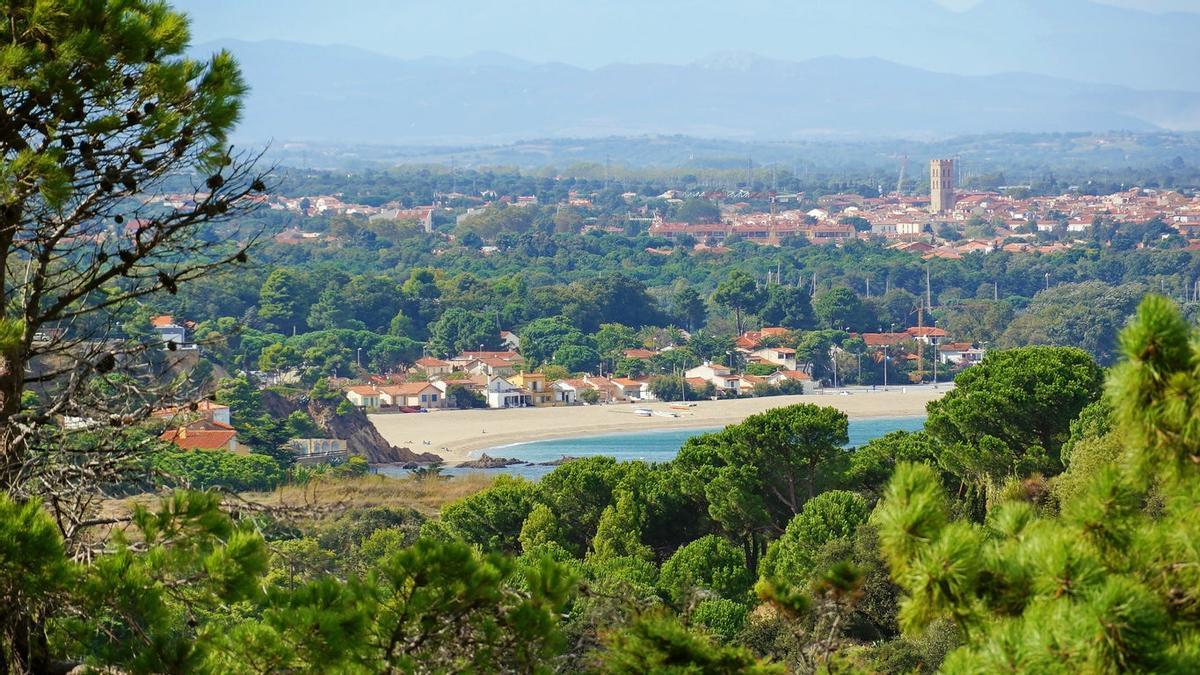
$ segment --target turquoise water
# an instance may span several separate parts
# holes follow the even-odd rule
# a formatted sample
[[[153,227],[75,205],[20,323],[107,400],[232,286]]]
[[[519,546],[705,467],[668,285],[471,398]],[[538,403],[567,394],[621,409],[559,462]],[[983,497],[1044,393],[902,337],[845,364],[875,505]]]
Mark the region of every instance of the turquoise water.
[[[553,461],[565,456],[582,457],[597,455],[611,456],[620,461],[664,462],[673,458],[686,440],[695,435],[717,431],[720,427],[662,430],[580,437],[523,443],[490,448],[484,451],[490,456],[512,458],[534,463]],[[921,430],[925,417],[853,419],[849,423],[849,446],[861,445],[872,439],[897,430],[914,431]],[[501,469],[488,470],[489,473],[502,472],[536,479],[553,470],[552,466],[515,465]],[[480,470],[447,469],[446,473],[452,475]],[[380,468],[381,472],[403,474],[407,471],[389,468]]]

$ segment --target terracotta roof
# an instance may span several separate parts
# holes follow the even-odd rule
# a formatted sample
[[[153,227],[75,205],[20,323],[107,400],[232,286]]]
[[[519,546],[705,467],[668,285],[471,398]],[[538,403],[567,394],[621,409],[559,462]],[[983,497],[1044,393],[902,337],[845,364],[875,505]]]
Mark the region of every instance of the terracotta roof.
[[[171,443],[185,450],[221,450],[228,449],[230,442],[236,439],[237,433],[231,429],[217,429],[213,430],[181,428],[177,429],[170,429],[160,435],[160,439]]]
[[[648,359],[654,356],[656,352],[643,348],[624,349],[624,355],[626,358],[641,359]]]
[[[174,325],[174,318],[170,315],[161,315],[150,318],[150,322],[152,326],[157,328],[170,326]]]
[[[908,333],[865,333],[860,336],[867,346],[875,347],[876,346],[891,346],[912,338]]]
[[[781,370],[771,376],[774,377],[781,377],[792,380],[803,381],[811,380],[812,379],[810,375],[804,372],[795,370]]]
[[[946,337],[949,335],[945,330],[935,327],[910,327],[905,330],[910,335],[917,337]]]
[[[358,385],[345,388],[345,393],[354,393],[363,396],[367,396],[378,395],[379,392],[374,386]]]
[[[382,387],[379,392],[394,396],[397,395],[416,395],[430,388],[437,389],[433,385],[427,382],[416,382],[414,383],[407,383]]]
[[[425,367],[435,367],[439,366],[443,367],[453,365],[448,362],[432,357],[423,357],[416,360],[414,365]]]

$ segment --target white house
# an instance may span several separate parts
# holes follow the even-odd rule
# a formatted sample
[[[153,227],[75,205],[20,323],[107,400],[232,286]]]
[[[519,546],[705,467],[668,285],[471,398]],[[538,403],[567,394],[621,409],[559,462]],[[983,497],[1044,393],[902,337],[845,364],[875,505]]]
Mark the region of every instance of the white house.
[[[971,365],[981,362],[986,352],[985,349],[976,347],[971,343],[961,342],[941,344],[938,348],[940,360],[943,364],[958,365]]]
[[[349,387],[345,390],[345,394],[348,400],[354,405],[361,408],[378,408],[381,404],[380,393],[374,386],[353,386]]]
[[[769,363],[781,366],[789,370],[795,370],[797,365],[795,350],[787,347],[763,347],[754,350],[751,355]]]
[[[429,382],[417,382],[386,386],[379,388],[380,401],[383,405],[421,407],[426,408],[442,408],[444,403],[444,394],[440,388]]]
[[[793,369],[791,370],[782,370],[772,374],[766,378],[767,383],[772,385],[777,386],[786,381],[793,381],[802,383],[803,387],[803,394],[809,394],[814,393],[818,387],[818,383],[807,373]]]
[[[564,380],[560,380],[553,383],[550,388],[553,394],[555,404],[572,405],[578,402],[578,396],[579,392],[577,388],[569,382]]]
[[[701,379],[711,383],[719,390],[739,392],[742,388],[742,378],[727,367],[706,362],[705,364],[686,370],[685,377],[689,379]]]
[[[488,382],[485,392],[489,408],[503,408],[522,407],[531,405],[530,396],[526,390],[513,384],[503,377],[491,377]]]
[[[639,380],[628,378],[611,378],[611,381],[617,389],[619,397],[633,401],[649,400],[655,398],[650,389],[650,385],[649,380]]]

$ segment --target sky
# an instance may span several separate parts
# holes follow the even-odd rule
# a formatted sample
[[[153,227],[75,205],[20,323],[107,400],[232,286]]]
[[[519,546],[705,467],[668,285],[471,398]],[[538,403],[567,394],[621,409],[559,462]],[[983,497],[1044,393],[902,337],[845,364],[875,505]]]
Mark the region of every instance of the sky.
[[[248,41],[269,40],[354,47],[402,59],[433,57],[461,58],[481,53],[498,53],[537,63],[561,63],[593,69],[613,64],[689,64],[725,52],[748,53],[775,60],[800,61],[823,57],[876,58],[940,73],[974,76],[1024,72],[1082,81],[1147,89],[1200,91],[1200,77],[1195,70],[1196,34],[1200,34],[1200,0],[736,0],[339,0],[171,0],[192,18],[194,44],[234,39]]]
[[[786,56],[789,46],[772,39],[765,45],[743,40],[730,45],[721,44],[721,29],[769,21],[779,6],[801,7],[818,18],[830,15],[835,4],[873,4],[878,11],[865,10],[862,14],[895,14],[895,8],[904,7],[915,26],[928,22],[931,10],[968,11],[984,0],[741,0],[733,3],[721,0],[435,0],[171,0],[192,17],[194,43],[225,39],[258,40],[273,39],[325,45],[348,45],[402,58],[433,56],[459,57],[483,51],[497,51],[535,61],[556,61],[592,68],[616,62],[644,62],[686,63],[727,48],[777,56]],[[902,45],[881,45],[877,53],[855,42],[853,26],[821,24],[815,28],[823,33],[844,33],[845,50],[830,52],[842,56],[876,56],[901,61]],[[1098,3],[1155,13],[1174,11],[1200,14],[1200,0],[1093,0]],[[671,27],[677,17],[704,20],[717,30],[675,35]],[[614,34],[597,35],[591,28],[594,19],[597,26],[628,28],[631,44]],[[1051,6],[1084,0],[988,0],[996,4],[1029,2]],[[807,26],[795,26],[797,44],[813,39]],[[895,26],[898,37],[906,32],[903,16]]]

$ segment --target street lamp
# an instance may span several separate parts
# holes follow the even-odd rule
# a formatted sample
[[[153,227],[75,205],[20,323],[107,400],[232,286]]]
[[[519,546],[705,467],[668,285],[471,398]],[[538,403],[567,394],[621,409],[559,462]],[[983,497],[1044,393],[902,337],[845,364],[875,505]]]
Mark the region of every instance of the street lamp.
[[[362,369],[361,357],[362,347],[358,347],[356,350],[356,361],[357,365],[360,370]]]

